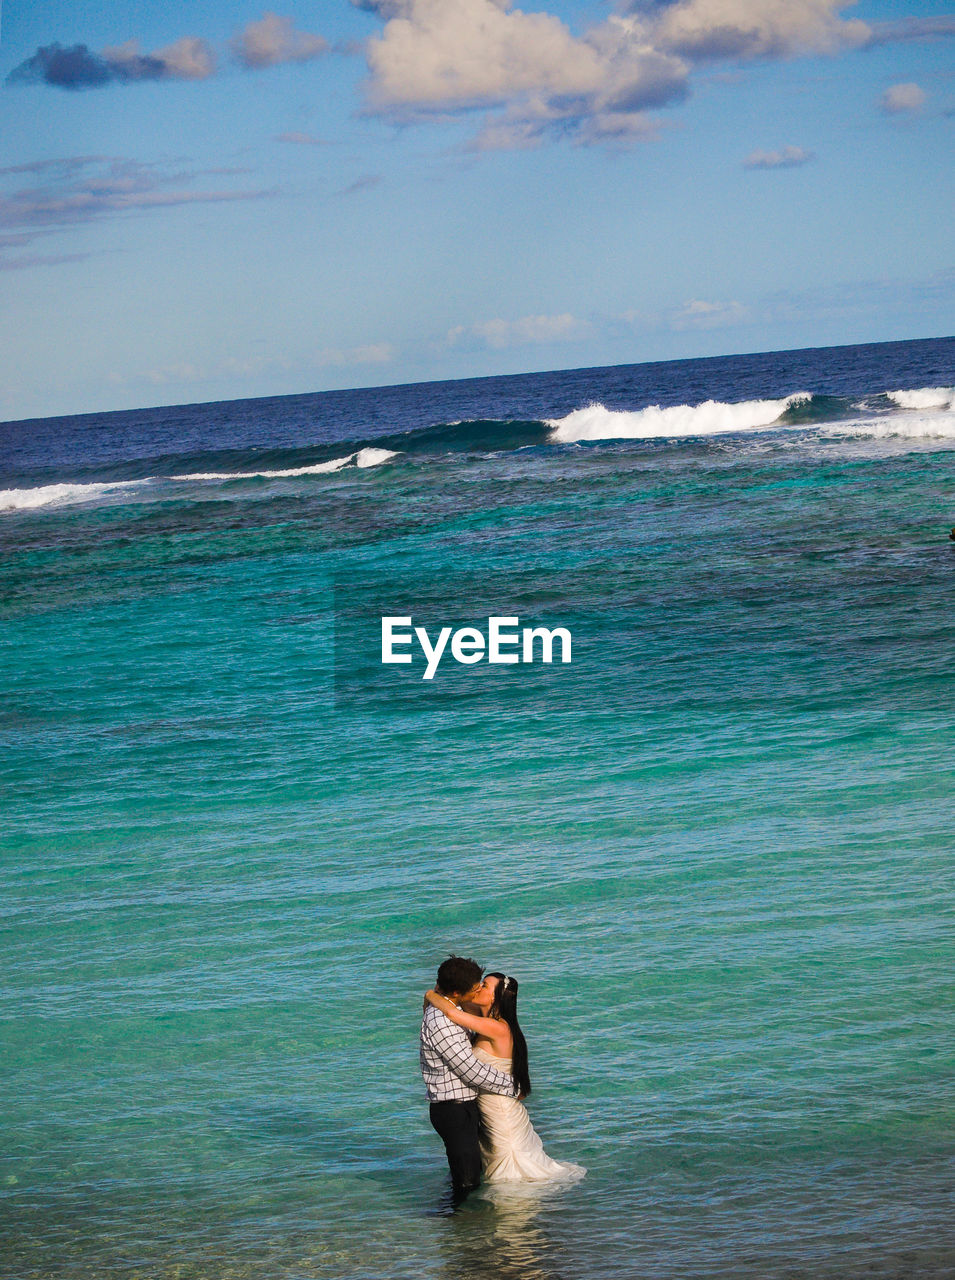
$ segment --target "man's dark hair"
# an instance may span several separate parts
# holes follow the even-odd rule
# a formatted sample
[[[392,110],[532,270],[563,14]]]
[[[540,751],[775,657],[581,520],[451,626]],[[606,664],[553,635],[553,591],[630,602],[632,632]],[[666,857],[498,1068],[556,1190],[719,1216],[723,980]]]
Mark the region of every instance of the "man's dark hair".
[[[440,966],[437,973],[436,989],[442,994],[451,995],[460,995],[469,991],[482,980],[483,970],[474,960],[457,956],[452,954]]]

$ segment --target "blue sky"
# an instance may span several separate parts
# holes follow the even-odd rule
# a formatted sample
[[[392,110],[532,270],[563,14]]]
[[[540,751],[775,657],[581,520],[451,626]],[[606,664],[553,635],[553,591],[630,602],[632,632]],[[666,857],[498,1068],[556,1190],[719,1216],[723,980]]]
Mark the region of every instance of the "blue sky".
[[[538,0],[335,0],[264,7],[217,0],[198,6],[40,0],[4,9],[0,54],[0,279],[1,419],[734,352],[951,334],[955,16],[942,3],[820,0]]]

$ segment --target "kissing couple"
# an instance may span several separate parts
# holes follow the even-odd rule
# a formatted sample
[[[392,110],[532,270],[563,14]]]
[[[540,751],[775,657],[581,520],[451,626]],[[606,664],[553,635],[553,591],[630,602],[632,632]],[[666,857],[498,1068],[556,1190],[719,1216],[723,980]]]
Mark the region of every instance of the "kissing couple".
[[[532,1125],[522,1100],[531,1093],[526,1042],[517,1019],[518,980],[501,972],[485,973],[474,960],[452,955],[439,966],[435,987],[426,993],[420,1043],[420,1065],[429,1101],[431,1123],[444,1143],[451,1175],[453,1203],[458,1204],[481,1183],[482,1174],[489,1183],[575,1181],[587,1172],[583,1167],[550,1159]]]

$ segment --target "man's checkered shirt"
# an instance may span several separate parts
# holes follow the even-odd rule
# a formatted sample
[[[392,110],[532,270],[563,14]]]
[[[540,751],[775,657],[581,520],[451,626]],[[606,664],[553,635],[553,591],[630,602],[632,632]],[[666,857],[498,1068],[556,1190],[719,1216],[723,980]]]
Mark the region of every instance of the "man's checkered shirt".
[[[429,1004],[422,1020],[420,1051],[420,1064],[429,1100],[433,1102],[446,1101],[468,1101],[476,1098],[480,1090],[512,1096],[515,1091],[512,1077],[475,1058],[468,1033],[453,1023],[434,1006]]]

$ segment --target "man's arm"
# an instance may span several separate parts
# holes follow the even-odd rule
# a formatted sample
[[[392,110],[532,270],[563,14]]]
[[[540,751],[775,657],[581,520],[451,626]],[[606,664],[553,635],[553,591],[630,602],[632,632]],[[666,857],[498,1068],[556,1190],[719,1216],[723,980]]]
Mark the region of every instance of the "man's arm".
[[[486,1063],[480,1062],[474,1055],[466,1033],[443,1018],[434,1020],[430,1028],[430,1039],[432,1048],[442,1059],[451,1072],[466,1083],[477,1089],[507,1096],[515,1096],[515,1087],[513,1078]]]
[[[492,1040],[503,1031],[508,1032],[507,1025],[498,1020],[466,1012],[452,1001],[432,989],[425,993],[425,1000],[437,1009],[452,1022],[468,1031],[483,1035]]]

